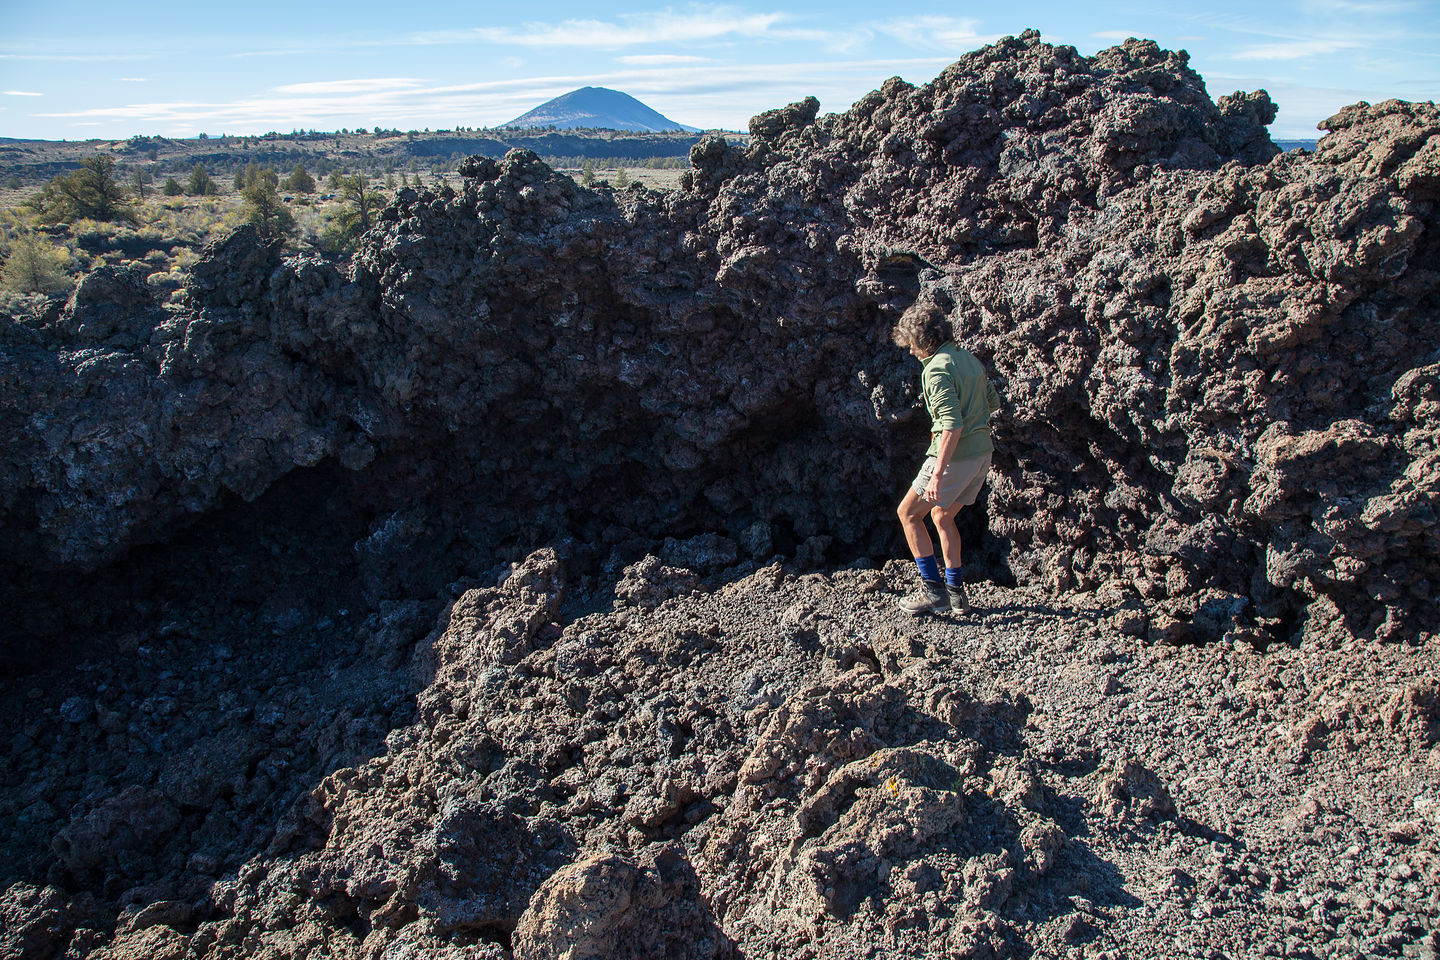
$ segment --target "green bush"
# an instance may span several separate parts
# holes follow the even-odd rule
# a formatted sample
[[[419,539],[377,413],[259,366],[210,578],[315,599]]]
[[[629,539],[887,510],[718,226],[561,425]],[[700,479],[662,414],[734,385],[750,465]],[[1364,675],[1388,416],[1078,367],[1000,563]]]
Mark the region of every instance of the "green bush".
[[[33,202],[39,211],[41,218],[49,222],[72,222],[79,219],[91,219],[102,222],[117,221],[133,221],[133,214],[126,203],[126,194],[114,176],[114,158],[103,155],[95,155],[82,160],[80,169],[54,178],[47,184]]]
[[[384,195],[370,187],[368,180],[363,174],[337,177],[342,207],[332,218],[329,228],[320,235],[325,247],[336,252],[353,252],[360,237],[373,226],[375,216],[386,200]]]
[[[60,292],[71,284],[67,273],[70,259],[67,251],[55,247],[37,238],[33,234],[27,233],[17,237],[13,242],[4,263],[0,268],[0,282],[6,289],[23,294],[46,294]]]
[[[217,194],[219,189],[202,164],[197,163],[192,169],[188,181],[186,191],[190,196],[201,196]]]
[[[247,167],[245,185],[241,192],[244,203],[244,214],[247,222],[255,224],[262,236],[269,238],[286,236],[294,230],[295,221],[278,192],[278,176],[273,169],[259,168],[252,164]]]
[[[306,170],[303,164],[298,164],[294,170],[283,183],[285,189],[296,192],[305,193],[312,193],[316,188],[316,181]]]

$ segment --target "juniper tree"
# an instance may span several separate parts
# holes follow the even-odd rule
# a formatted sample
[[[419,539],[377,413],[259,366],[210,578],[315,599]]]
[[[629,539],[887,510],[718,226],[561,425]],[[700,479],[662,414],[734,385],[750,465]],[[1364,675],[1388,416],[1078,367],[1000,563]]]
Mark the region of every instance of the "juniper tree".
[[[383,195],[369,186],[368,179],[362,174],[338,177],[340,197],[344,205],[334,218],[328,239],[337,248],[343,250],[354,250],[360,236],[373,227],[375,215],[385,199]]]
[[[303,193],[312,193],[316,188],[316,182],[313,176],[307,172],[304,166],[301,162],[286,179],[283,184],[287,190]]]
[[[186,192],[193,196],[200,196],[218,194],[218,188],[202,164],[196,163],[191,171],[187,183]]]
[[[244,213],[246,221],[255,225],[262,236],[268,238],[283,237],[295,228],[294,218],[278,193],[278,175],[270,168],[256,168],[253,164],[247,168],[244,186],[240,192],[244,201]]]
[[[53,222],[69,222],[86,218],[101,221],[134,221],[134,214],[127,208],[125,191],[114,178],[114,158],[103,155],[94,155],[81,161],[80,169],[54,178],[45,186],[35,201],[43,219]]]

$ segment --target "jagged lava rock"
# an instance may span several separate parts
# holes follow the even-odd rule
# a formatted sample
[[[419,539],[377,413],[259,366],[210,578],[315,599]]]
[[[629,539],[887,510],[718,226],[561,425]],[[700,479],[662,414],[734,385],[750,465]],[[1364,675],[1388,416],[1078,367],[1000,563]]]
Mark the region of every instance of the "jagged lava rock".
[[[882,555],[896,543],[889,503],[908,477],[925,429],[911,363],[884,336],[895,312],[922,296],[953,309],[960,339],[990,366],[1007,403],[994,424],[999,454],[982,515],[1011,575],[1059,591],[1125,584],[1202,639],[1259,624],[1323,636],[1416,636],[1436,622],[1434,319],[1440,289],[1435,222],[1437,110],[1429,104],[1360,105],[1338,114],[1316,153],[1279,155],[1263,129],[1275,111],[1264,91],[1212,99],[1184,56],[1135,39],[1087,58],[1029,32],[968,54],[927,85],[892,79],[841,114],[820,115],[808,100],[757,117],[748,149],[704,139],[678,192],[591,193],[520,150],[498,163],[470,162],[462,189],[401,190],[344,274],[324,262],[285,259],[245,230],[215,246],[195,268],[184,309],[155,324],[83,321],[82,296],[53,328],[6,332],[0,403],[20,429],[0,450],[0,550],[21,567],[91,568],[167,535],[232,494],[251,499],[284,474],[333,460],[356,472],[369,509],[424,511],[423,527],[484,552],[535,530],[564,532],[597,564],[622,545],[702,530],[812,558]]]

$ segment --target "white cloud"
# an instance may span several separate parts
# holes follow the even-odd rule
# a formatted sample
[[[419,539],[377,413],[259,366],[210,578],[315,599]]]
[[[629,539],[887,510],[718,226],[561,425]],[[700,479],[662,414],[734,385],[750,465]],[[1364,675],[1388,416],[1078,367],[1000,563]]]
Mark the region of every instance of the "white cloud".
[[[1313,14],[1344,15],[1360,15],[1365,17],[1392,16],[1418,12],[1419,4],[1405,0],[1310,0],[1305,5]]]
[[[366,47],[380,47],[380,43],[368,43],[353,42],[346,44],[315,45],[304,47],[262,49],[234,52],[227,55],[228,59],[242,60],[251,58],[274,57],[285,57],[289,58],[307,56],[313,56],[338,50]]]
[[[101,62],[146,60],[152,58],[148,55],[136,54],[74,54],[18,53],[0,52],[0,60],[67,62]]]
[[[654,43],[678,43],[716,40],[726,37],[758,38],[769,34],[786,16],[779,13],[748,13],[725,7],[680,14],[668,10],[622,15],[616,21],[572,19],[553,23],[528,22],[518,27],[483,27],[460,31],[446,31],[416,34],[410,40],[416,43],[448,43],[480,41],[501,45],[536,47],[577,47],[611,49]]]
[[[666,54],[649,54],[645,55],[630,55],[622,56],[615,58],[620,62],[633,65],[663,65],[691,63],[711,62],[710,58],[697,56]]]
[[[234,53],[233,58],[310,55],[345,50],[392,48],[408,46],[486,44],[527,48],[566,48],[612,50],[655,44],[733,43],[741,41],[796,40],[824,44],[835,50],[847,50],[870,32],[864,29],[841,31],[799,27],[794,16],[780,12],[754,13],[727,6],[696,7],[687,13],[677,13],[669,9],[621,14],[613,19],[571,19],[553,22],[531,21],[518,26],[436,30],[384,38],[306,39],[303,43]]]
[[[11,96],[36,97],[43,96],[43,94],[38,92],[11,90],[5,90],[2,95]]]
[[[138,77],[123,77],[118,79],[119,82],[132,83],[139,83],[148,82],[148,78]]]
[[[283,85],[272,89],[279,93],[308,95],[315,94],[327,94],[362,93],[409,89],[420,86],[424,81],[416,78],[371,78],[362,79],[308,82]]]
[[[947,56],[904,59],[795,62],[763,65],[670,64],[597,73],[520,78],[462,84],[380,89],[336,89],[296,93],[277,89],[264,95],[220,102],[187,101],[151,102],[41,114],[48,117],[111,123],[187,136],[200,131],[243,133],[276,129],[277,118],[284,118],[283,125],[327,129],[357,125],[406,128],[499,125],[549,99],[583,86],[604,86],[627,91],[674,120],[703,127],[742,129],[751,115],[814,94],[828,110],[842,110],[890,76],[902,73],[917,82],[926,82],[953,59]]]
[[[1269,128],[1273,139],[1315,139],[1322,135],[1315,125],[1339,112],[1344,107],[1362,100],[1378,102],[1394,96],[1377,90],[1354,87],[1319,87],[1254,76],[1243,76],[1212,73],[1207,78],[1207,86],[1216,97],[1231,90],[1247,90],[1266,89],[1277,106],[1277,119]]]
[[[1122,42],[1133,37],[1143,37],[1143,31],[1127,31],[1110,30],[1094,32],[1088,35],[1095,39]]]
[[[999,35],[983,36],[978,31],[979,21],[972,18],[957,18],[935,15],[926,15],[879,22],[874,25],[875,30],[915,46],[936,47],[965,47],[967,50],[1000,37]]]
[[[669,72],[656,71],[646,80],[638,79],[624,88],[671,118],[705,128],[744,129],[750,116],[813,95],[820,99],[823,112],[844,111],[868,92],[879,87],[890,76],[901,75],[915,83],[927,82],[954,59],[948,56],[860,61],[820,61],[767,64],[761,70],[748,66],[710,67]]]
[[[1345,50],[1359,48],[1362,44],[1353,40],[1329,39],[1294,39],[1259,45],[1240,50],[1230,55],[1231,59],[1245,61],[1295,60],[1330,55]]]

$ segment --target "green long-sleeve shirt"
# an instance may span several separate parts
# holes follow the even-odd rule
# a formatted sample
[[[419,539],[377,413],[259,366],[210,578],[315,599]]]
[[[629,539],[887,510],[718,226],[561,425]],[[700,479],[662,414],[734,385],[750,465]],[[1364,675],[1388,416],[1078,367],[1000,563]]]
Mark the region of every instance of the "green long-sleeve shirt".
[[[940,433],[946,430],[959,431],[960,438],[951,458],[951,462],[977,457],[994,450],[987,420],[999,407],[998,394],[989,382],[982,364],[970,353],[951,342],[947,342],[923,362],[922,381],[925,403],[932,422],[932,437],[927,456],[937,456]]]

